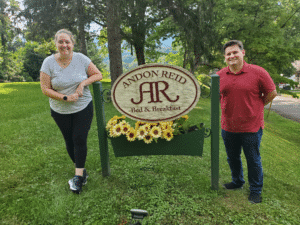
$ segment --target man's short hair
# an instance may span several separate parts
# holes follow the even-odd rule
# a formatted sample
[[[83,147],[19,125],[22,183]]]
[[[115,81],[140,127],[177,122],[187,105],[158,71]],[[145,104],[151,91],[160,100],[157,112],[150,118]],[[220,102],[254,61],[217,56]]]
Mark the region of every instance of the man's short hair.
[[[224,44],[223,49],[224,54],[226,49],[226,48],[231,46],[238,45],[241,50],[243,50],[243,43],[241,41],[237,40],[232,40],[228,41],[228,42]]]

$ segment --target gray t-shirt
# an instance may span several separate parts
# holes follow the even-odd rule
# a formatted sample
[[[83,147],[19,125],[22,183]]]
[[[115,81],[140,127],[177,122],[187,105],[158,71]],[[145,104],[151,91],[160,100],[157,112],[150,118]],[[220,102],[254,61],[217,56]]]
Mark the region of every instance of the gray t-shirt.
[[[60,66],[55,59],[54,55],[47,57],[43,62],[42,66],[40,70],[50,76],[52,88],[56,91],[60,93],[65,95],[69,95],[74,94],[77,88],[80,83],[88,78],[87,71],[89,65],[91,61],[88,57],[81,53],[73,52],[72,62],[65,68],[60,67]],[[78,102],[71,102],[61,101],[49,98],[50,108],[54,111],[61,114],[70,114],[78,112],[84,109],[92,100],[92,96],[88,86],[85,86],[83,92],[83,96],[78,98]]]

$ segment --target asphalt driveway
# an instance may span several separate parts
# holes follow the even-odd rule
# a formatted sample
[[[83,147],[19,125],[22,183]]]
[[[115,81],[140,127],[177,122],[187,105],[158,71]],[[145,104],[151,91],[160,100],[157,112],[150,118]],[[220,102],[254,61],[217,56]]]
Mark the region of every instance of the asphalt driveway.
[[[284,117],[295,121],[300,122],[300,99],[296,99],[292,97],[290,97],[276,96],[272,103],[271,110],[274,111],[280,115]],[[265,113],[268,109],[269,111],[270,104],[269,102],[269,104],[265,106]]]

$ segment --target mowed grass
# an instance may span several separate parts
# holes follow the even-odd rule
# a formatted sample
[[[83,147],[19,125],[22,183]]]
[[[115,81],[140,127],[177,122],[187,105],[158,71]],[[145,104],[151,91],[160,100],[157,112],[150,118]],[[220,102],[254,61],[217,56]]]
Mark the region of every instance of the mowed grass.
[[[226,160],[226,152],[220,135],[220,187],[218,191],[212,191],[210,185],[211,178],[210,165],[210,138],[205,139],[203,157],[179,156],[148,156],[115,158],[109,141],[109,151],[111,176],[102,178],[97,132],[96,117],[93,121],[88,140],[88,152],[86,167],[89,174],[88,182],[80,195],[72,194],[67,183],[74,174],[74,166],[67,153],[62,135],[50,115],[48,98],[42,94],[39,83],[12,83],[10,84],[0,84],[0,174],[0,224],[103,224],[107,225],[128,224],[131,218],[130,209],[138,208],[149,211],[149,216],[143,220],[143,224],[249,224],[300,224],[300,166],[299,162],[300,138],[300,124],[284,118],[271,111],[266,121],[261,146],[261,151],[264,175],[263,203],[254,205],[247,201],[249,189],[245,156],[242,154],[246,184],[243,189],[238,191],[225,191],[221,185],[231,180],[230,170]],[[196,107],[189,114],[191,124],[204,122],[206,127],[210,127],[210,99],[200,99]],[[120,115],[114,108],[112,103],[105,103],[106,121],[115,115]],[[104,83],[104,87],[110,88],[110,83]]]

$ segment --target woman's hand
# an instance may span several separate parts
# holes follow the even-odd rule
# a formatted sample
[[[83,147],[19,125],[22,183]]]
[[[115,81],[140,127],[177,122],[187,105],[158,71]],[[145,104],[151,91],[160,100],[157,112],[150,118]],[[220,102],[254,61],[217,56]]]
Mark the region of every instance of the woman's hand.
[[[76,102],[77,101],[79,97],[78,93],[74,93],[74,94],[67,96],[67,102]]]
[[[81,96],[82,98],[83,94],[84,84],[82,83],[80,83],[77,88],[76,91],[76,92],[80,98]]]

